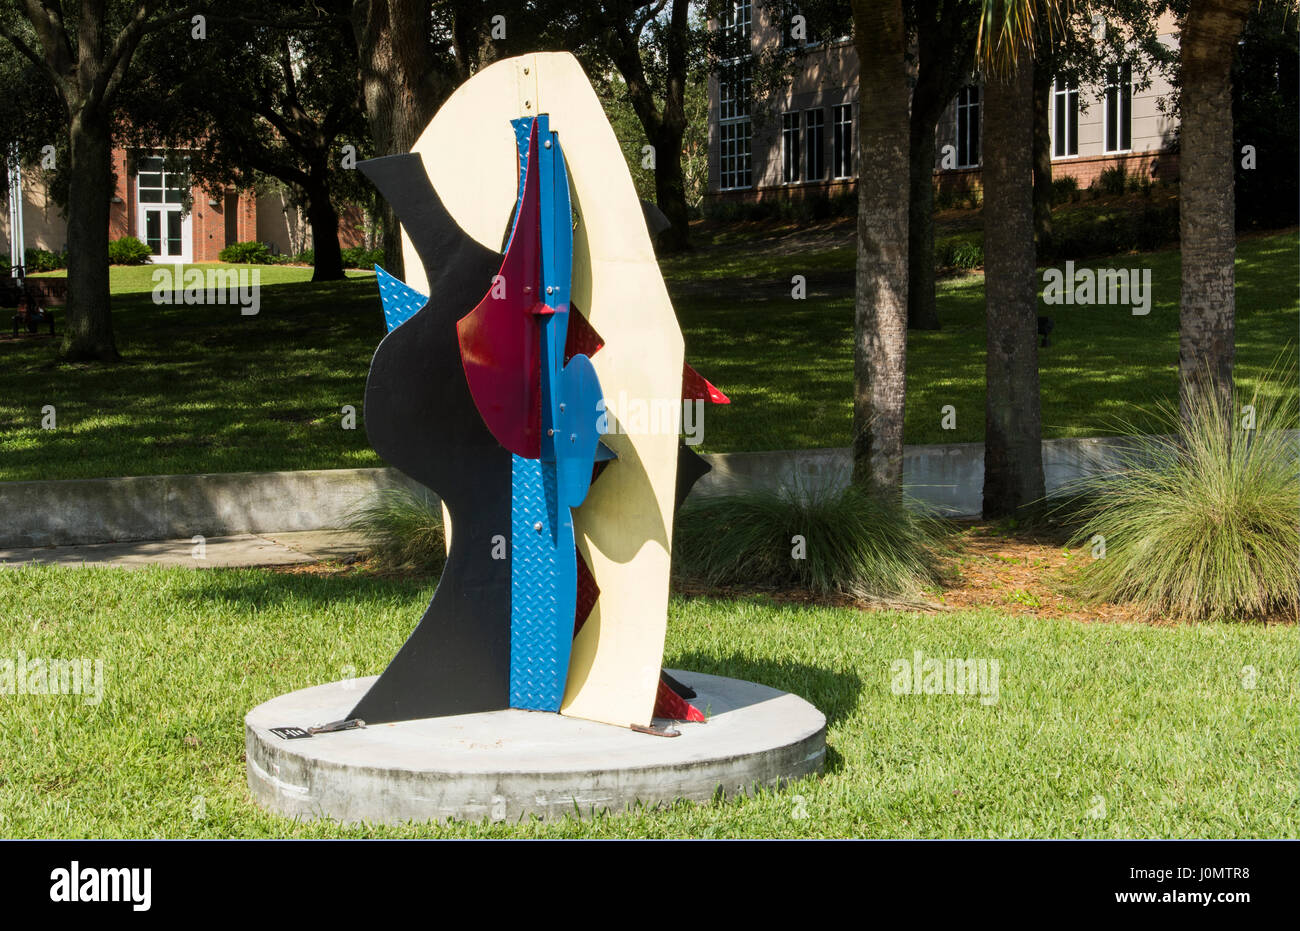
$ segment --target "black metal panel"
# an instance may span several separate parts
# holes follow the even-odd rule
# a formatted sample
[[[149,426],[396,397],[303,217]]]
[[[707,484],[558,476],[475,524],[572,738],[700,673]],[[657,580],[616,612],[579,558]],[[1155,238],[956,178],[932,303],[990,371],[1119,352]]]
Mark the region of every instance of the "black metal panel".
[[[511,540],[511,456],[488,431],[472,400],[460,358],[456,322],[482,299],[501,263],[501,255],[480,245],[457,226],[431,185],[418,154],[373,159],[358,166],[392,206],[420,256],[428,277],[430,302],[381,341],[372,362],[365,394],[365,424],[370,441],[381,458],[439,495],[451,513],[452,545],[440,583],[423,618],[383,674],[347,717],[378,723],[508,708],[510,648],[510,559],[493,559],[494,537],[503,536],[508,554]]]
[[[679,452],[676,476],[674,518],[697,481],[711,470],[711,465],[682,441],[679,445]]]

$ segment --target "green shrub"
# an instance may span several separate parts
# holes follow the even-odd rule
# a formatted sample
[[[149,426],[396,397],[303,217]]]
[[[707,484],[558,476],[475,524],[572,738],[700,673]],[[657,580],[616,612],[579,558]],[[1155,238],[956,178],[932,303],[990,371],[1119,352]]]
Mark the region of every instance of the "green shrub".
[[[369,269],[376,265],[383,265],[383,249],[367,249],[362,246],[356,246],[342,250],[342,259],[344,268],[362,268]],[[314,251],[313,253],[313,265],[314,263]]]
[[[275,264],[269,247],[266,243],[255,241],[248,241],[235,243],[227,246],[221,250],[218,257],[221,262],[233,264]]]
[[[1108,213],[1078,211],[1054,217],[1052,242],[1039,260],[1048,264],[1065,260],[1107,256],[1136,251],[1149,251],[1177,242],[1179,235],[1179,216],[1177,204],[1159,205],[1148,203],[1137,209]]]
[[[1051,199],[1054,204],[1077,201],[1079,196],[1079,188],[1077,179],[1072,176],[1063,176],[1052,180],[1051,189],[1052,194]]]
[[[0,277],[7,277],[11,271],[11,267],[8,259],[6,258],[0,257]]]
[[[984,266],[984,256],[982,244],[978,239],[954,237],[941,241],[936,247],[936,265],[941,268],[975,269]]]
[[[440,505],[430,495],[403,488],[382,490],[353,510],[347,521],[347,526],[365,536],[378,563],[388,567],[413,567],[437,570],[445,563],[445,539]]]
[[[1108,195],[1121,195],[1125,193],[1127,186],[1127,175],[1125,167],[1121,164],[1103,170],[1098,178],[1097,185],[1100,191]]]
[[[1178,436],[1134,436],[1120,468],[1082,483],[1084,523],[1075,542],[1092,549],[1099,535],[1104,541],[1104,556],[1088,563],[1079,576],[1083,594],[1098,600],[1135,603],[1148,614],[1198,620],[1236,620],[1284,613],[1294,618],[1300,608],[1300,477],[1295,436],[1295,395],[1279,405],[1269,401],[1257,390],[1252,398],[1256,421],[1253,430],[1243,430],[1243,410],[1235,400],[1227,411],[1211,393],[1193,395],[1188,428]],[[1172,431],[1179,431],[1178,410],[1168,405],[1160,411]],[[1294,385],[1294,371],[1284,384]]]
[[[306,249],[294,256],[293,261],[295,264],[308,265],[315,265],[315,260],[314,249]]]
[[[908,512],[901,503],[882,500],[854,486],[841,490],[801,494],[796,491],[757,491],[700,498],[683,507],[675,522],[673,561],[676,575],[714,585],[795,587],[820,595],[841,594],[864,600],[891,601],[914,598],[938,580],[939,526],[934,520]],[[795,536],[803,537],[804,558],[794,558]]]
[[[151,250],[136,237],[127,235],[111,242],[108,249],[110,265],[139,265],[148,263],[152,255]]]
[[[66,268],[67,262],[67,252],[52,252],[41,249],[26,249],[24,253],[25,268],[28,273],[53,271]]]

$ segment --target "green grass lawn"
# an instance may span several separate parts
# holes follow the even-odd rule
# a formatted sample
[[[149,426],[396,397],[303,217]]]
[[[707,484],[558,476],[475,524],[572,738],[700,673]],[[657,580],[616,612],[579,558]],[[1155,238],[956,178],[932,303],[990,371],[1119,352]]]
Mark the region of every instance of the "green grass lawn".
[[[157,307],[150,301],[150,268],[113,268],[115,327],[127,364],[110,366],[57,365],[51,340],[0,341],[0,480],[380,465],[363,432],[342,430],[340,407],[351,403],[360,412],[369,360],[384,331],[373,275],[357,272],[348,282],[314,285],[308,268],[262,267],[261,312],[245,317],[233,306]],[[718,236],[709,248],[662,263],[686,338],[688,360],[732,397],[732,405],[707,410],[703,450],[715,452],[848,445],[851,418],[853,249],[841,246],[760,250],[752,232]],[[1082,263],[1090,267],[1150,267],[1154,298],[1149,316],[1133,316],[1127,307],[1081,306],[1042,308],[1056,323],[1052,346],[1040,351],[1044,433],[1049,437],[1112,434],[1121,420],[1145,429],[1160,427],[1144,413],[1158,400],[1176,396],[1179,252],[1165,251]],[[983,435],[984,315],[982,274],[970,274],[940,282],[938,301],[943,330],[909,334],[906,442],[913,443],[979,441]],[[1296,230],[1243,238],[1238,249],[1237,375],[1246,390],[1285,352],[1284,363],[1296,360]],[[792,300],[790,279],[796,273],[807,278],[807,300]],[[42,406],[56,407],[57,430],[41,430]],[[956,408],[956,430],[941,430],[941,408]]]
[[[1184,627],[1122,626],[1004,617],[990,610],[933,615],[784,606],[762,597],[730,601],[673,598],[665,662],[670,666],[748,678],[798,693],[821,708],[829,720],[827,773],[753,798],[553,824],[450,825],[368,830],[297,824],[257,810],[246,795],[242,716],[249,708],[278,694],[342,677],[377,673],[400,644],[432,593],[432,579],[382,579],[359,572],[329,576],[277,574],[267,570],[144,570],[24,568],[0,573],[0,658],[103,659],[104,698],[93,706],[78,696],[0,696],[0,837],[433,836],[652,837],[1296,837],[1297,669],[1294,628],[1227,625]],[[929,657],[997,659],[1000,671],[997,702],[983,705],[977,696],[893,694],[891,664],[918,651]]]
[[[853,249],[841,248],[817,254],[750,257],[739,242],[712,262],[708,254],[664,262],[671,289],[689,285],[689,294],[675,300],[692,362],[731,397],[733,404],[706,410],[705,450],[772,449],[849,445],[851,420]],[[1153,299],[1149,315],[1135,316],[1128,307],[1043,305],[1039,311],[1055,320],[1051,346],[1039,350],[1044,437],[1112,435],[1122,420],[1144,430],[1161,428],[1148,413],[1160,399],[1177,399],[1179,252],[1171,250],[1078,263],[1080,267],[1150,268]],[[943,329],[936,332],[909,332],[905,438],[908,443],[977,442],[983,439],[985,358],[984,281],[981,273],[940,280],[937,305]],[[1295,364],[1297,327],[1296,234],[1295,230],[1241,239],[1237,262],[1237,379],[1246,392],[1278,359]],[[800,274],[807,278],[807,300],[791,300],[791,277]],[[941,429],[942,409],[947,404],[956,409],[956,430]],[[718,283],[712,293],[690,283],[704,279]]]

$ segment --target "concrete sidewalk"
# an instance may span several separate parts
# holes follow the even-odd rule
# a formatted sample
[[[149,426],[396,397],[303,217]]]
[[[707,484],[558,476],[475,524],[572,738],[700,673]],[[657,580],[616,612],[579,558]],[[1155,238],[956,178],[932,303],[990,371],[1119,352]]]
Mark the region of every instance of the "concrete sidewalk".
[[[150,565],[181,566],[196,568],[279,566],[349,559],[366,548],[366,542],[360,535],[346,531],[319,530],[263,534],[243,534],[208,538],[202,543],[202,558],[198,558],[197,544],[188,539],[25,548],[0,548],[0,568],[33,563],[66,566],[109,566],[132,568]]]

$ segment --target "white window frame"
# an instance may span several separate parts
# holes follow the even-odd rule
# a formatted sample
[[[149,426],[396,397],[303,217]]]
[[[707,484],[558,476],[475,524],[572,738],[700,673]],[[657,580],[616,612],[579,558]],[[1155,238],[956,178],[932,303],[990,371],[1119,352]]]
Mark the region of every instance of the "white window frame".
[[[749,89],[752,84],[748,55],[721,62],[718,74],[719,95],[718,146],[718,190],[725,191],[753,188],[752,119],[748,109]],[[752,35],[753,0],[735,0],[723,10],[719,22],[719,30],[738,39],[747,39]],[[733,80],[726,80],[729,73],[738,77]]]
[[[192,214],[185,206],[190,193],[190,183],[187,168],[177,169],[175,160],[162,151],[153,151],[137,155],[134,171],[137,237],[148,246],[154,261],[189,263],[193,261],[193,231]],[[154,251],[148,231],[151,215],[156,216],[159,229],[158,251]],[[169,242],[172,238],[169,234],[173,222],[179,227],[179,252],[170,251]],[[141,171],[146,167],[153,167],[154,161],[160,164],[159,171]],[[156,175],[160,178],[157,183],[146,182],[146,175],[151,178]],[[145,191],[158,198],[146,200]]]
[[[1062,77],[1056,77],[1053,81],[1050,131],[1051,137],[1051,156],[1053,160],[1062,160],[1076,158],[1080,155],[1077,138],[1079,118],[1079,90],[1077,82],[1072,82]],[[1058,155],[1058,114],[1063,102],[1067,109],[1063,125],[1065,136],[1061,147],[1064,151]],[[1070,132],[1072,110],[1074,133]]]
[[[825,163],[825,108],[821,107],[805,109],[803,119],[805,139],[804,152],[804,180],[813,183],[827,181],[827,167]],[[815,177],[809,173],[816,162],[819,174]],[[818,158],[814,160],[813,156],[814,142],[816,145]]]
[[[832,178],[838,180],[854,178],[855,174],[855,136],[853,130],[853,112],[852,103],[843,103],[832,107]],[[842,174],[841,169],[846,167],[848,172]]]
[[[1107,71],[1107,82],[1103,91],[1104,111],[1103,136],[1103,149],[1106,154],[1119,154],[1132,152],[1132,76],[1130,63],[1126,62]],[[1110,129],[1113,108],[1116,112],[1116,147],[1111,148]],[[1129,138],[1127,146],[1123,144],[1125,129]]]
[[[802,115],[799,110],[782,112],[781,141],[781,180],[783,184],[795,184],[801,180],[802,160]]]
[[[982,163],[982,88],[977,83],[960,88],[955,102],[954,115],[955,124],[954,128],[955,146],[957,159],[956,167],[960,169],[978,168]],[[972,142],[970,138],[969,113],[975,111],[977,122],[973,147],[976,157],[972,162],[969,158],[962,160],[962,138],[964,133],[968,157],[972,149]],[[973,102],[969,99],[972,90],[976,96]],[[968,124],[963,128],[963,114]]]

